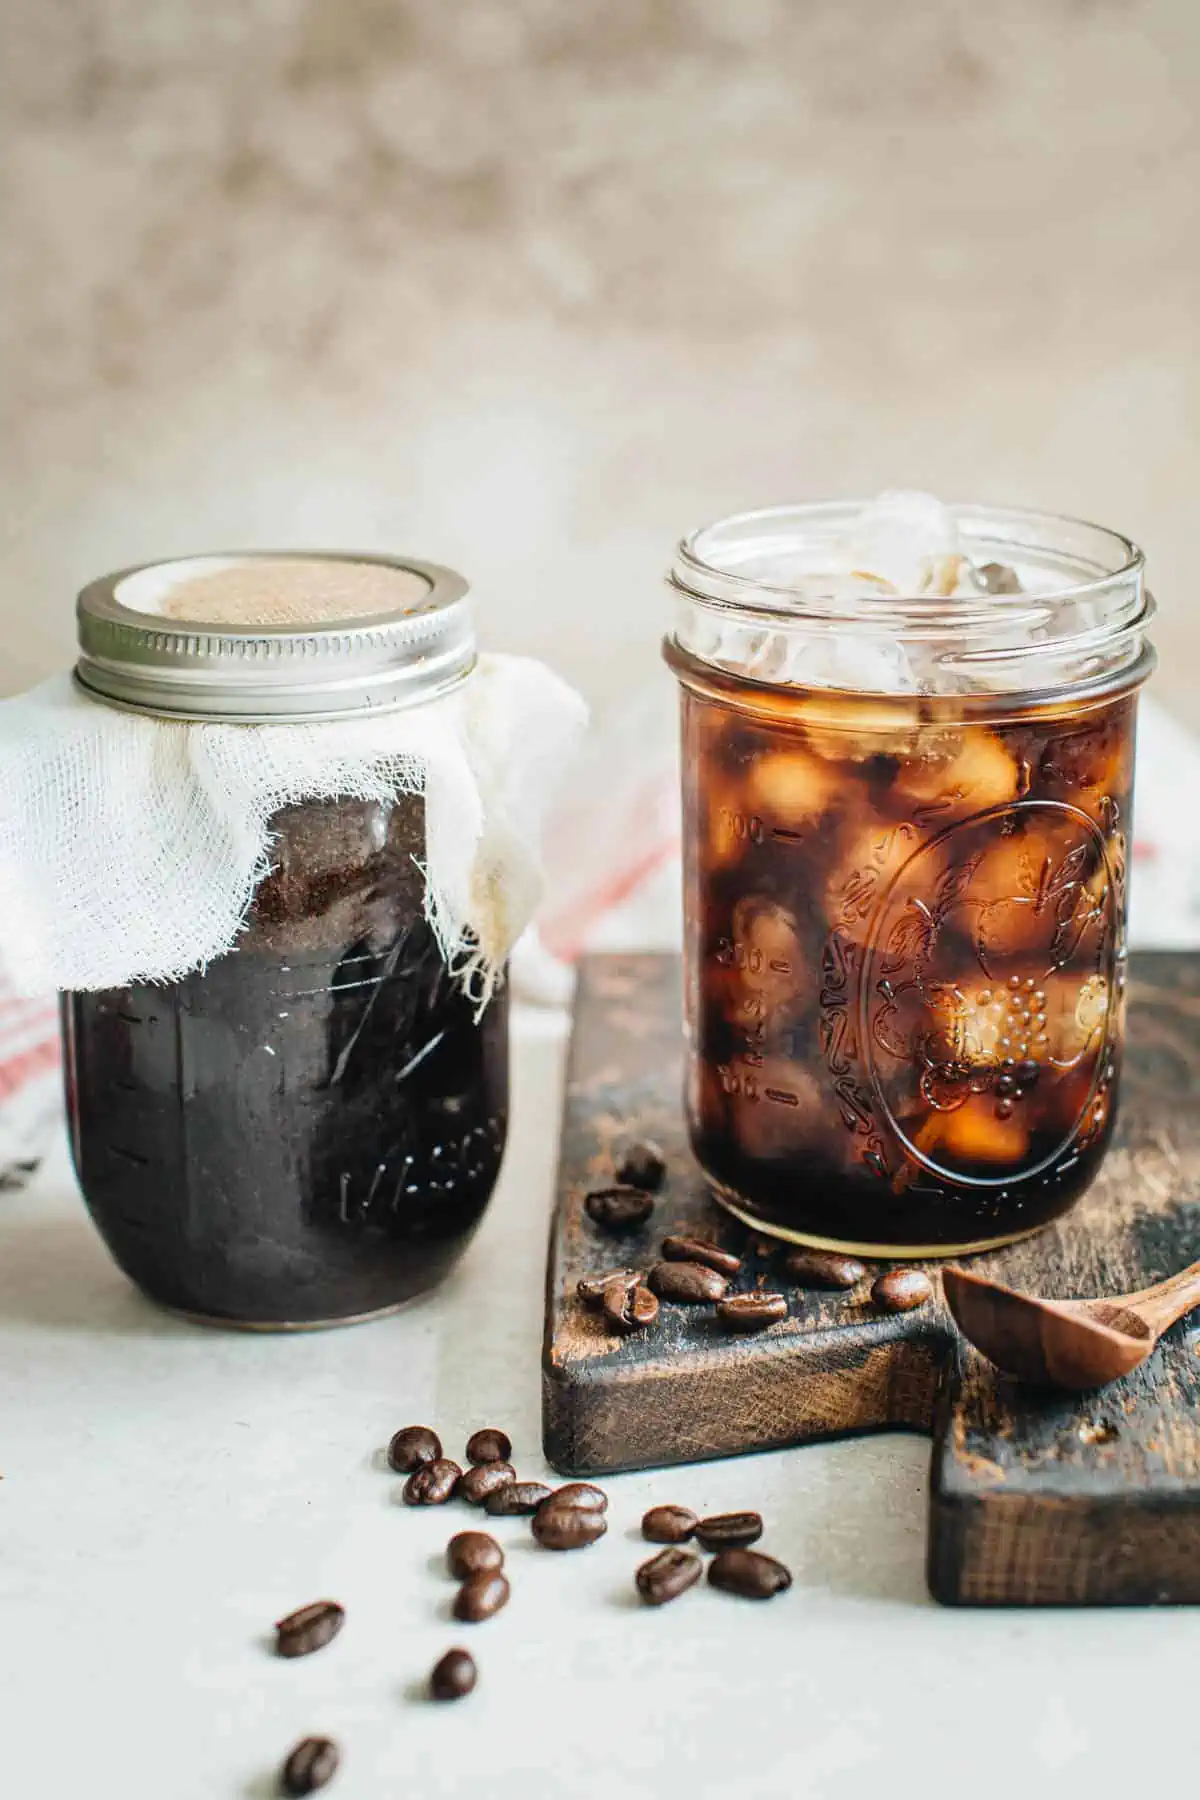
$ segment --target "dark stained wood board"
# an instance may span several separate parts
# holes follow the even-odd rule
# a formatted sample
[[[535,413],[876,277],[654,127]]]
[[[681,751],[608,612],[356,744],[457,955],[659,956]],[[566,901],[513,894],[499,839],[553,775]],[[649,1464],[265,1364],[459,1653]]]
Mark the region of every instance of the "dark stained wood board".
[[[714,1204],[686,1147],[681,1108],[680,969],[672,956],[588,957],[581,966],[565,1110],[558,1200],[551,1234],[543,1372],[544,1439],[547,1458],[565,1474],[592,1475],[726,1456],[881,1428],[910,1428],[933,1437],[927,1578],[934,1597],[947,1604],[1077,1605],[1200,1602],[1200,1312],[1173,1328],[1143,1368],[1094,1396],[1063,1396],[1028,1389],[996,1373],[961,1340],[941,1301],[904,1316],[879,1316],[862,1291],[831,1295],[795,1290],[782,1274],[783,1249],[765,1258],[752,1235]],[[1129,1028],[1120,1124],[1101,1176],[1073,1213],[1038,1236],[971,1262],[1018,1288],[1064,1297],[1137,1289],[1200,1257],[1200,956],[1147,952],[1132,958]],[[759,1338],[729,1338],[708,1308],[663,1305],[655,1327],[630,1338],[612,1337],[574,1292],[580,1275],[655,1260],[660,1237],[672,1229],[700,1231],[747,1257],[743,1286],[763,1276],[790,1295],[790,1317]],[[625,1239],[600,1231],[582,1210],[585,1192],[612,1179],[614,1146],[631,1135],[656,1138],[672,1170],[650,1226]]]

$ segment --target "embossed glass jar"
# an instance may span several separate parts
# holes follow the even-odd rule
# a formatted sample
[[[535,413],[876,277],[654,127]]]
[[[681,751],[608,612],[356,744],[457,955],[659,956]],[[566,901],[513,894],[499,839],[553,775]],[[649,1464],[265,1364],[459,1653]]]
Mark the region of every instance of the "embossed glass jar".
[[[1114,532],[1049,515],[984,508],[955,509],[968,594],[863,593],[861,582],[821,577],[858,508],[832,504],[739,516],[693,534],[681,545],[671,578],[678,612],[664,651],[682,686],[687,1107],[692,1146],[719,1199],[748,1223],[794,1241],[895,1257],[982,1250],[1028,1234],[1068,1209],[1092,1179],[1113,1131],[1123,1032],[1126,888],[1137,692],[1153,666],[1140,551]]]

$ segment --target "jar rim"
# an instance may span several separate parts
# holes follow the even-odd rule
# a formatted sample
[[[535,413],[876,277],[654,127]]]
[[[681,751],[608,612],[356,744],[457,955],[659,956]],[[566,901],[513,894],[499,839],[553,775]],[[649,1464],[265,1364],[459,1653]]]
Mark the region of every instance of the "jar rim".
[[[854,569],[854,526],[872,503],[837,500],[733,514],[684,537],[667,580],[677,599],[672,640],[686,653],[715,667],[782,687],[935,695],[1050,691],[1124,679],[1131,669],[1148,670],[1146,634],[1155,606],[1144,584],[1144,556],[1125,535],[1066,515],[1020,508],[960,504],[945,510],[956,529],[932,555],[915,544],[909,561],[932,577],[949,574],[950,593],[902,592],[876,573]],[[941,569],[961,557],[990,578],[962,593],[963,568]]]
[[[758,529],[777,549],[785,542],[799,543],[804,526],[809,538],[840,535],[871,502],[864,499],[785,504],[737,512],[698,527],[679,539],[670,584],[700,600],[738,605],[755,612],[817,617],[851,623],[864,613],[877,621],[881,607],[910,612],[914,624],[934,620],[954,606],[953,621],[961,625],[963,602],[926,594],[862,595],[856,602],[841,595],[832,608],[810,586],[769,580],[709,554],[714,540]],[[1094,599],[1115,585],[1140,584],[1146,559],[1139,545],[1127,535],[1082,518],[1049,510],[960,502],[946,506],[967,538],[1074,563],[1092,573],[1052,586],[1040,586],[1027,596],[980,595],[994,611],[997,601],[1035,597],[1040,603]],[[1069,546],[1085,541],[1110,548],[1107,567]],[[1018,528],[1034,533],[1031,542],[1012,535]],[[1053,538],[1068,540],[1055,549]]]

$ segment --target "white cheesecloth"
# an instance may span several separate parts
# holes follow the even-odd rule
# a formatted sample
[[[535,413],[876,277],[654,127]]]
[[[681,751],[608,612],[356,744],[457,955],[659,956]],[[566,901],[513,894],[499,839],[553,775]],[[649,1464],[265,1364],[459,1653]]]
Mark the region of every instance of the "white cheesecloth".
[[[425,797],[427,916],[449,965],[462,969],[473,993],[484,994],[536,907],[542,890],[538,843],[543,813],[587,719],[582,699],[543,665],[523,657],[483,656],[472,674],[448,693],[415,706],[329,722],[258,725],[174,722],[115,709],[85,697],[65,674],[0,705],[0,969],[19,995],[178,979],[233,949],[256,888],[271,866],[271,818],[280,808],[304,800],[341,797],[384,802],[418,792]]]

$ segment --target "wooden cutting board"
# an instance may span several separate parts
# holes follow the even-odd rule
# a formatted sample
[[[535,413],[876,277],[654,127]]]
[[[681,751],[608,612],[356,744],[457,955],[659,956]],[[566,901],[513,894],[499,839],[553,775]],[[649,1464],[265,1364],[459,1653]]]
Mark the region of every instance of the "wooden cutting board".
[[[994,1372],[958,1336],[941,1301],[905,1316],[878,1316],[858,1289],[845,1296],[799,1292],[782,1277],[782,1254],[760,1255],[750,1234],[713,1204],[686,1147],[681,1112],[680,969],[665,956],[598,956],[582,963],[565,1111],[559,1193],[551,1237],[543,1372],[545,1452],[568,1475],[590,1475],[729,1455],[892,1426],[923,1431],[933,1437],[927,1577],[942,1603],[1050,1605],[1200,1601],[1200,1313],[1174,1328],[1142,1369],[1095,1396],[1068,1397],[1029,1390]],[[1131,959],[1132,990],[1121,1121],[1103,1172],[1073,1214],[1032,1239],[973,1261],[1014,1286],[1061,1297],[1137,1289],[1200,1257],[1200,957],[1147,952]],[[790,1295],[790,1317],[756,1339],[728,1338],[707,1308],[663,1304],[656,1326],[631,1338],[611,1337],[574,1291],[582,1274],[655,1260],[659,1239],[671,1229],[701,1231],[746,1256],[746,1286],[761,1276]],[[663,1145],[672,1172],[651,1223],[631,1238],[616,1239],[595,1226],[582,1210],[585,1192],[612,1180],[614,1145],[645,1134]]]

